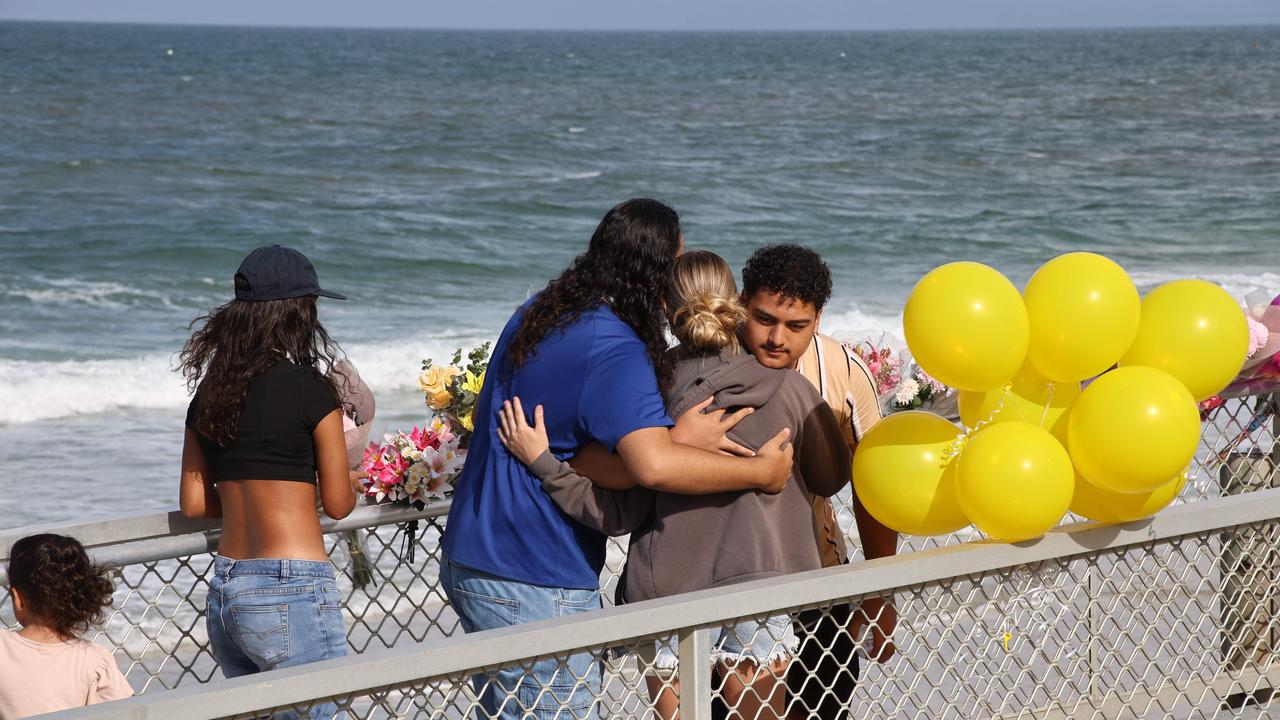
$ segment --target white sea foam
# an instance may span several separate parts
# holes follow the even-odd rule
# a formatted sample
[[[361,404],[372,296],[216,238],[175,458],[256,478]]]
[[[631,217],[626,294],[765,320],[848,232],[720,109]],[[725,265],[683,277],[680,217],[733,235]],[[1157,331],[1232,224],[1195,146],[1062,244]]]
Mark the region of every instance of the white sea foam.
[[[166,293],[128,286],[120,283],[92,281],[73,278],[59,278],[47,279],[33,278],[34,282],[28,286],[10,286],[2,288],[5,295],[22,298],[37,304],[72,305],[85,305],[98,308],[121,309],[144,303],[151,304],[158,303],[166,307],[173,307],[173,302]]]
[[[852,340],[867,336],[877,336],[883,332],[898,338],[904,337],[901,314],[890,315],[868,312],[857,306],[844,309],[829,308],[825,311],[820,326],[821,332],[841,340]]]
[[[151,409],[182,406],[187,398],[181,376],[169,370],[170,358],[166,355],[153,355],[136,358],[47,362],[0,359],[0,424],[10,424],[100,412],[120,408]]]
[[[561,182],[575,180],[590,179],[599,177],[603,174],[599,171],[586,171],[588,172],[571,173],[554,176],[548,179],[549,182]]]
[[[1141,292],[1145,292],[1159,285],[1175,280],[1187,278],[1203,279],[1220,285],[1234,298],[1241,300],[1251,293],[1257,291],[1273,295],[1280,294],[1280,272],[1265,272],[1251,273],[1235,271],[1210,271],[1192,272],[1133,272],[1129,274]]]
[[[188,397],[183,379],[173,368],[174,357],[166,354],[153,354],[140,357],[96,360],[34,361],[0,359],[0,426],[79,415],[89,415],[117,409],[179,409],[185,407]],[[368,344],[353,343],[343,347],[365,380],[378,394],[413,391],[422,358],[431,358],[437,362],[448,362],[455,348],[470,349],[484,341],[480,337],[455,337]]]

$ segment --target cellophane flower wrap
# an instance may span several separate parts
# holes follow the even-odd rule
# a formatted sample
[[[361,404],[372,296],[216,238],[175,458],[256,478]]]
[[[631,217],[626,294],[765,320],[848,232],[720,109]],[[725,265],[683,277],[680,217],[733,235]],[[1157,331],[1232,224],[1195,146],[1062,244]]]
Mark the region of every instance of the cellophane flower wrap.
[[[933,401],[953,395],[954,390],[929,375],[912,358],[904,343],[898,342],[884,332],[878,335],[868,334],[857,340],[846,340],[842,343],[866,364],[876,384],[876,391],[883,412],[888,413],[923,408]]]
[[[415,427],[407,433],[402,431],[385,435],[382,443],[370,443],[365,451],[361,469],[369,475],[364,481],[364,495],[370,502],[407,504],[423,510],[432,501],[445,499],[452,491],[452,484],[463,466],[463,456],[458,452],[460,439],[447,418],[432,414],[424,428]]]

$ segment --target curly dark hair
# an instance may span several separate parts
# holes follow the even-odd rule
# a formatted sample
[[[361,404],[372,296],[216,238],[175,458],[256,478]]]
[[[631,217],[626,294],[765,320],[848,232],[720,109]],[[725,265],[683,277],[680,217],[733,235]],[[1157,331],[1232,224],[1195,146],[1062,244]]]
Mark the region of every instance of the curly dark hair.
[[[512,366],[518,368],[535,355],[538,344],[551,332],[572,325],[585,310],[605,304],[635,331],[644,344],[661,387],[666,387],[671,379],[670,362],[664,356],[667,348],[662,301],[668,274],[679,251],[681,232],[678,213],[664,203],[650,199],[632,199],[613,207],[606,213],[593,234],[586,252],[578,256],[560,276],[548,284],[528,306],[508,350]]]
[[[808,248],[794,244],[773,244],[758,249],[749,258],[742,271],[743,293],[746,298],[752,297],[761,290],[775,293],[783,297],[812,304],[817,311],[821,311],[830,298],[832,291],[832,279],[830,270],[819,254]]]
[[[341,351],[318,320],[315,294],[288,299],[260,301],[233,300],[192,321],[189,328],[196,328],[179,354],[180,369],[186,379],[188,390],[198,396],[196,430],[222,447],[228,446],[237,438],[240,414],[251,382],[285,356],[298,365],[312,368],[333,389],[335,399],[341,397],[332,372]]]
[[[78,637],[92,625],[102,624],[104,609],[111,605],[114,587],[107,569],[91,563],[83,546],[75,538],[54,534],[37,534],[20,539],[11,546],[8,564],[9,586],[18,591],[33,622],[53,630],[66,639]]]

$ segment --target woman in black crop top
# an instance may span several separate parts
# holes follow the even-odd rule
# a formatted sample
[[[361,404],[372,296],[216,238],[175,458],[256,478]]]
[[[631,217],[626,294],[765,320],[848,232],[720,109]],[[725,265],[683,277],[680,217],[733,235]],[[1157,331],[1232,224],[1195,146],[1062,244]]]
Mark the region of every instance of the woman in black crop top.
[[[194,395],[187,413],[179,503],[186,517],[221,517],[222,529],[208,600],[207,623],[213,653],[228,678],[347,654],[339,594],[323,540],[315,503],[317,488],[324,513],[337,520],[349,514],[356,502],[356,479],[349,474],[338,391],[331,372],[339,351],[317,319],[317,296],[343,297],[320,288],[313,266],[300,252],[279,246],[259,248],[246,257],[235,277],[235,298],[192,323],[197,327],[180,354],[181,368]]]

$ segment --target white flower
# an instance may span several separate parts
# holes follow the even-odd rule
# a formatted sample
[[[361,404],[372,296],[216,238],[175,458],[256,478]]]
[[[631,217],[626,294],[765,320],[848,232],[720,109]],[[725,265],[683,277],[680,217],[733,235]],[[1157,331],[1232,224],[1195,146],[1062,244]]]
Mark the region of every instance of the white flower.
[[[899,386],[896,390],[894,396],[894,402],[899,405],[906,405],[911,403],[916,397],[920,391],[920,387],[917,381],[913,378],[906,378]]]

